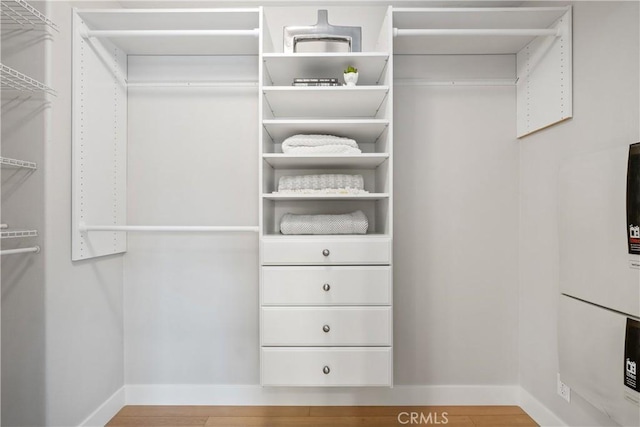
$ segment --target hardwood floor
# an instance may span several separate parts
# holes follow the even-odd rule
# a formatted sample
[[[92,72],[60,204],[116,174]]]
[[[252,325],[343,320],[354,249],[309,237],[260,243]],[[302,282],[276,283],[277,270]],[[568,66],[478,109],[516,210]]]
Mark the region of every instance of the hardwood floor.
[[[354,427],[425,426],[476,427],[528,427],[539,426],[518,406],[281,406],[125,406],[107,425],[112,427],[121,426],[166,426],[259,427]]]

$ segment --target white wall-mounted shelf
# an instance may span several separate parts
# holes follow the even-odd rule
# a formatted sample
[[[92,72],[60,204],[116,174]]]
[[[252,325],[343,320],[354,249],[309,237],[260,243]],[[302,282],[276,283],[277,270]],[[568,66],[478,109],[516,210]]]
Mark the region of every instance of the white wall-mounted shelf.
[[[38,231],[36,230],[18,230],[16,231],[4,231],[0,232],[0,239],[25,238],[28,237],[37,237],[38,235]]]
[[[144,55],[258,55],[259,23],[259,8],[217,9],[195,9],[86,9],[77,11],[85,26],[80,32],[85,37],[95,37],[107,39],[127,54]]]
[[[272,154],[263,154],[263,160],[272,167],[279,169],[375,169],[389,159],[389,153],[365,153],[354,155],[311,155],[305,156],[274,153]]]
[[[0,157],[0,165],[3,167],[21,168],[30,169],[34,170],[37,169],[37,164],[33,162],[26,161],[15,159],[4,157]]]
[[[274,142],[281,142],[285,139],[291,136],[302,133],[323,134],[329,134],[352,138],[359,142],[375,142],[389,126],[389,119],[329,119],[325,120],[319,119],[308,120],[294,119],[264,119],[263,124],[268,134]]]
[[[274,117],[312,117],[319,118],[360,117],[375,118],[389,91],[389,86],[384,86],[362,86],[348,87],[344,86],[330,87],[293,87],[289,86],[263,87],[266,102]]]
[[[42,92],[55,95],[55,91],[48,86],[14,69],[3,64],[0,64],[0,82],[2,90],[13,90],[29,92]]]
[[[23,28],[36,28],[41,27],[50,28],[56,31],[59,31],[57,25],[43,14],[25,1],[23,0],[3,0],[0,5],[1,19],[2,26],[10,27],[17,26]]]
[[[504,8],[393,8],[393,24],[396,35],[394,42],[394,54],[515,54],[539,36],[556,37],[553,24],[569,11],[570,7],[508,7]]]
[[[263,198],[267,200],[282,201],[302,201],[315,200],[320,201],[327,200],[380,200],[389,198],[389,193],[373,193],[351,194],[276,194],[272,193],[270,194],[264,194]]]
[[[360,52],[356,53],[296,53],[292,54],[280,53],[263,53],[263,60],[265,67],[265,76],[270,84],[276,86],[290,85],[294,78],[333,77],[338,78],[341,83],[343,71],[349,66],[355,66],[359,71],[359,85],[375,85],[384,83],[384,77],[389,58],[389,53],[373,52]]]

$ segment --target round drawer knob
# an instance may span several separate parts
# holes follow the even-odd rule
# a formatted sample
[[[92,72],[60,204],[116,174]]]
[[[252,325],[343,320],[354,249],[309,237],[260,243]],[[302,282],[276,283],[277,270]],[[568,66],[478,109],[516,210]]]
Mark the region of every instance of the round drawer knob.
[[[323,327],[323,331],[326,333],[328,333],[330,330],[330,326],[328,325],[324,325]]]
[[[325,374],[329,374],[330,372],[330,368],[328,366],[324,366],[323,369],[323,373]]]
[[[329,291],[331,288],[329,283],[325,283],[323,286],[323,290],[325,291]]]
[[[328,249],[324,249],[322,252],[323,256],[328,257],[330,255],[330,251]]]

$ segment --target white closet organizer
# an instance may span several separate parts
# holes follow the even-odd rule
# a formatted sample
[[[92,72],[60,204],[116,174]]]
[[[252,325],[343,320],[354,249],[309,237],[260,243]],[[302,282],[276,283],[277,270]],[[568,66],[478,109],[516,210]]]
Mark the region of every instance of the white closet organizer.
[[[517,87],[517,136],[522,137],[572,117],[572,31],[571,6],[561,7],[462,8],[393,8],[394,52],[400,54],[440,55],[516,54],[517,68],[514,83]]]
[[[6,28],[10,29],[17,28],[29,30],[53,30],[58,31],[57,25],[39,11],[23,0],[2,0],[0,7],[1,24]],[[0,85],[3,92],[12,92],[44,95],[43,102],[47,102],[47,96],[57,94],[54,90],[45,84],[4,64],[0,64]],[[0,165],[3,169],[24,169],[31,173],[36,170],[38,165],[34,162],[1,156]],[[0,239],[18,239],[38,237],[38,230],[12,230],[0,232]],[[0,256],[33,253],[40,253],[40,246],[17,248],[0,250]],[[10,226],[1,223],[0,229],[8,230]]]
[[[74,10],[73,23],[73,161],[72,260],[78,260],[126,252],[126,232],[213,232],[258,232],[258,225],[237,226],[215,225],[184,226],[180,225],[129,225],[126,217],[127,105],[128,89],[135,87],[227,87],[258,86],[256,81],[219,81],[214,74],[210,80],[180,81],[170,79],[166,81],[129,81],[127,70],[128,55],[151,55],[173,57],[236,55],[259,55],[261,8],[235,8],[231,9],[96,9]]]
[[[363,39],[363,53],[282,53],[281,48],[274,49],[265,36],[260,90],[262,94],[261,119],[261,233],[261,383],[265,386],[388,386],[392,385],[392,137],[392,53],[391,14],[389,9],[386,13],[377,44]],[[283,214],[345,214],[356,210],[363,210],[370,224],[366,235],[283,235],[279,229]],[[363,176],[366,193],[348,194],[276,194],[280,177],[319,174],[359,174]],[[327,134],[351,138],[357,141],[362,154],[295,155],[282,153],[282,141],[296,134]],[[340,77],[349,64],[359,69],[359,81],[356,87],[293,87],[293,78]]]

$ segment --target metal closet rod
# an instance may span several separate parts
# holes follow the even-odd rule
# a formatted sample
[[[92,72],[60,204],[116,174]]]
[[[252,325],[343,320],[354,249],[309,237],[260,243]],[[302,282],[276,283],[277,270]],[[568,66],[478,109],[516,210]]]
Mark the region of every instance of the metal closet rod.
[[[19,254],[32,253],[39,253],[41,250],[40,246],[34,246],[36,247],[21,248],[17,249],[1,250],[0,252],[0,256]]]
[[[259,29],[248,29],[246,30],[86,30],[81,32],[82,38],[95,37],[105,37],[109,38],[120,37],[144,37],[167,36],[257,36],[259,35]]]
[[[401,36],[555,36],[557,37],[562,35],[562,30],[552,28],[542,29],[404,29],[394,28],[393,33],[394,37]]]
[[[80,224],[78,228],[80,232],[99,231],[104,231],[151,232],[259,232],[259,226],[153,226],[131,225],[92,225]]]

